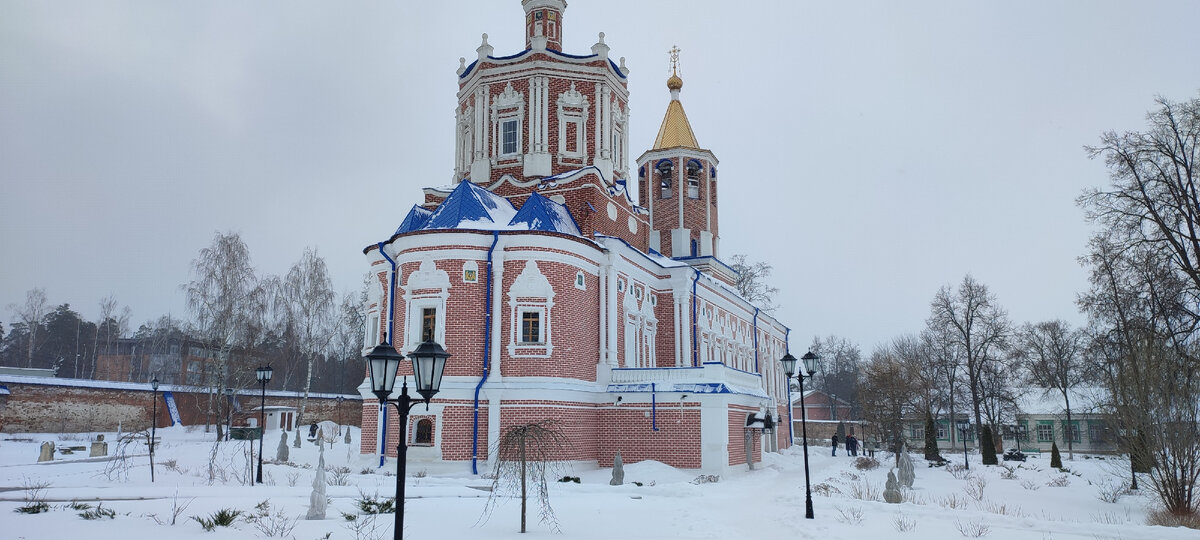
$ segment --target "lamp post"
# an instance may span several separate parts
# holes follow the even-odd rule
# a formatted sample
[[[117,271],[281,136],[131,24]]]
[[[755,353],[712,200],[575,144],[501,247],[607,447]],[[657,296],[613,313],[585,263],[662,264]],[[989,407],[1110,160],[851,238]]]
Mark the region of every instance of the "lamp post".
[[[151,380],[152,394],[152,407],[151,430],[151,436],[149,444],[149,452],[151,479],[154,483],[154,450],[156,435],[157,411],[157,390],[160,384],[156,376]]]
[[[337,435],[339,438],[342,434],[342,404],[344,400],[344,397],[339,395],[335,398],[338,416],[338,431]]]
[[[403,358],[385,338],[385,342],[376,346],[366,357],[372,389],[380,404],[390,403],[396,406],[398,414],[397,480],[394,540],[403,539],[404,497],[406,466],[406,443],[407,419],[411,408],[422,402],[427,408],[433,396],[438,393],[447,358],[451,355],[435,342],[426,340],[411,352],[416,390],[422,399],[416,401],[408,395],[407,376],[395,401],[389,401],[388,396],[392,393],[398,368]]]
[[[960,433],[960,438],[962,439],[964,452],[964,465],[965,469],[969,470],[969,466],[967,444],[967,432],[970,425],[968,421],[960,421],[957,423]]]
[[[811,491],[807,440],[806,417],[807,413],[804,401],[804,388],[803,381],[806,377],[804,373],[796,371],[796,358],[788,352],[781,360],[786,377],[790,379],[795,374],[799,382],[801,397],[801,412],[806,491],[806,500],[805,519],[814,519]],[[815,374],[818,357],[810,351],[802,357],[804,369],[809,379]]]
[[[260,416],[260,448],[257,466],[256,483],[262,483],[263,447],[263,440],[265,432],[265,388],[272,376],[273,370],[269,364],[264,367],[260,367],[256,369],[256,378],[261,385]]]

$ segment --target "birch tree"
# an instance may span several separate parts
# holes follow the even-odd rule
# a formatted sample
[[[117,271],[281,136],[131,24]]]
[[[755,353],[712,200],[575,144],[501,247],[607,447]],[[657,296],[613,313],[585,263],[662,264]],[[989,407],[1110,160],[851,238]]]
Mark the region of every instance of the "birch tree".
[[[201,250],[198,257],[192,263],[192,281],[184,285],[188,307],[194,317],[198,335],[215,353],[214,363],[204,383],[210,388],[209,403],[216,402],[230,382],[233,370],[248,371],[246,366],[230,365],[230,356],[236,345],[245,345],[250,329],[261,324],[265,298],[261,282],[252,265],[248,248],[237,233],[218,233],[214,237],[211,245]],[[217,439],[222,439],[222,427],[217,421]]]
[[[24,302],[19,305],[13,304],[9,307],[26,327],[27,331],[26,368],[32,368],[35,351],[37,349],[39,328],[48,311],[48,303],[45,288],[35,288],[27,291]]]
[[[326,353],[333,334],[334,308],[335,295],[324,259],[319,256],[315,248],[307,248],[282,281],[278,298],[282,303],[287,317],[296,333],[298,349],[306,362],[306,374],[300,410],[297,419],[297,425],[304,425],[307,401],[311,388],[315,361]]]

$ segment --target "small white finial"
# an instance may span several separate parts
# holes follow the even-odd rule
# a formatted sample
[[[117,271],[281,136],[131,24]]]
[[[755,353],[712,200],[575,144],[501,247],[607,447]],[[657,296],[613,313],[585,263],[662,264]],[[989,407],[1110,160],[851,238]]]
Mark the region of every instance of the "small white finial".
[[[599,32],[598,36],[599,40],[599,43],[603,44],[604,43],[605,33],[603,32]]]
[[[461,76],[466,70],[466,66],[465,57],[460,57],[459,59],[460,65],[457,70],[457,74]]]
[[[630,69],[626,65],[626,57],[620,57],[619,67],[622,73],[627,76],[630,72]]]
[[[488,34],[483,32],[482,37],[482,45],[488,45]]]

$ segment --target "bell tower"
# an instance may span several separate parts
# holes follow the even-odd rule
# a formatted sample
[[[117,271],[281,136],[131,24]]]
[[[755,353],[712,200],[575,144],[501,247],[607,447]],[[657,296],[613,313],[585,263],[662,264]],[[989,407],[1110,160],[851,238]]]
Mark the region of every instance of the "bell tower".
[[[563,14],[566,7],[566,0],[523,0],[522,4],[526,15],[526,49],[548,49],[562,51]]]
[[[649,209],[650,232],[649,247],[671,258],[717,257],[719,249],[717,199],[717,159],[711,151],[700,147],[679,98],[683,83],[679,73],[679,49],[675,46],[670,52],[672,73],[666,83],[672,96],[653,147],[637,158],[640,205]]]

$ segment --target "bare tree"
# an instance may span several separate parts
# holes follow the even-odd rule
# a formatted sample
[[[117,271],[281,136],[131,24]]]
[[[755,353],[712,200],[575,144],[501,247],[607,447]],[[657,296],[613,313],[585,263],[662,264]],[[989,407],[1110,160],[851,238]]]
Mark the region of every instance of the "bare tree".
[[[310,393],[315,360],[326,352],[333,335],[334,302],[335,295],[325,262],[318,254],[315,248],[307,248],[299,261],[294,264],[280,285],[280,293],[276,299],[282,303],[288,320],[297,333],[299,351],[306,362],[306,376],[297,425],[304,423],[308,397]]]
[[[906,382],[909,378],[910,370],[898,357],[892,347],[882,346],[873,352],[869,361],[864,367],[859,393],[863,417],[880,431],[881,439],[885,441],[890,451],[897,453],[897,464],[899,459],[899,451],[905,440],[904,429],[906,416],[912,411],[913,395]]]
[[[777,288],[769,285],[768,280],[773,270],[772,266],[765,262],[749,262],[745,254],[736,254],[731,257],[729,266],[739,273],[735,285],[739,294],[763,311],[770,313],[779,307],[772,302],[779,292]]]
[[[521,498],[521,533],[526,533],[526,517],[528,484],[531,479],[537,492],[540,521],[555,532],[559,531],[557,521],[549,502],[549,477],[559,462],[558,457],[567,445],[566,439],[558,423],[553,420],[544,420],[537,422],[511,426],[504,429],[493,453],[496,457],[493,484],[493,488],[480,519],[485,522],[494,509],[499,497],[511,496]]]
[[[344,294],[338,307],[331,356],[338,363],[337,372],[337,388],[343,392],[347,387],[345,379],[347,362],[354,361],[361,358],[364,342],[363,333],[365,326],[365,314],[364,310],[367,300],[367,291],[366,287],[369,282],[364,280],[363,285],[358,292],[349,292]]]
[[[26,326],[28,334],[26,361],[26,368],[32,368],[34,355],[38,342],[38,330],[44,317],[47,313],[48,305],[47,297],[44,288],[35,288],[27,291],[25,301],[20,305],[13,304],[9,307]]]
[[[929,362],[938,382],[938,387],[942,392],[943,405],[949,414],[949,424],[950,444],[953,448],[956,444],[956,411],[959,395],[956,391],[960,384],[962,369],[961,354],[953,335],[948,329],[934,326],[929,326],[927,321],[927,328],[921,333],[921,340],[929,356]]]
[[[831,335],[825,338],[815,337],[809,349],[820,358],[818,370],[820,374],[815,387],[830,395],[849,402],[852,407],[858,407],[858,391],[862,360],[862,353],[857,345],[844,338]],[[835,406],[831,399],[831,407]]]
[[[976,281],[969,274],[963,279],[956,292],[945,286],[939,290],[931,304],[931,315],[926,325],[947,332],[961,353],[967,379],[967,388],[971,397],[975,423],[980,427],[980,446],[983,451],[983,464],[990,465],[997,464],[991,426],[983,425],[983,411],[984,387],[982,383],[988,363],[995,360],[997,351],[1005,345],[1011,331],[1011,327],[1006,311],[996,304],[996,300],[985,285]]]
[[[1059,320],[1036,323],[1026,323],[1017,334],[1014,355],[1028,372],[1031,382],[1045,389],[1058,391],[1063,396],[1068,429],[1075,429],[1072,423],[1071,390],[1082,383],[1084,370],[1082,354],[1084,343],[1084,334],[1080,331],[1072,329],[1068,323]],[[1068,433],[1067,440],[1069,459],[1073,460],[1073,433]]]
[[[202,249],[192,264],[193,280],[183,286],[186,293],[188,306],[195,318],[198,335],[213,351],[215,364],[207,372],[205,383],[210,389],[210,402],[220,403],[219,397],[231,381],[234,369],[249,371],[245,366],[231,366],[229,357],[236,346],[248,344],[248,334],[253,328],[260,327],[265,298],[260,280],[251,264],[249,250],[237,233],[216,233],[211,246]],[[221,423],[217,422],[217,439],[222,439]]]

